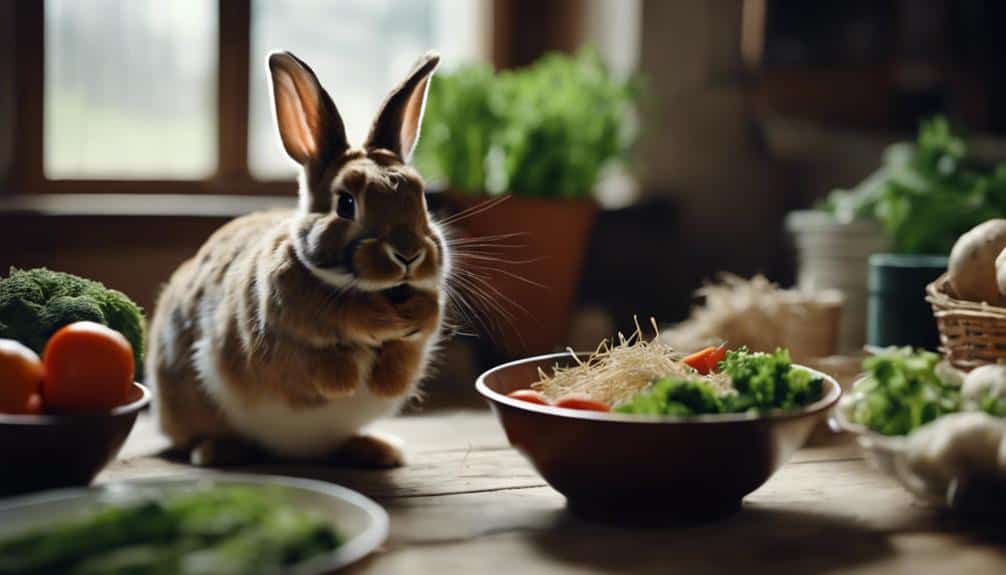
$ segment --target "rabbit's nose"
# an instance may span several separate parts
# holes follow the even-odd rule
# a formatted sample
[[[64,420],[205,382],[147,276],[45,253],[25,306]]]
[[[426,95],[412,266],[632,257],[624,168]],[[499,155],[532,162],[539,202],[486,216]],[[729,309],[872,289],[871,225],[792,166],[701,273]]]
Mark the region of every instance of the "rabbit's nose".
[[[393,248],[392,253],[393,257],[399,262],[403,264],[407,269],[414,263],[420,260],[421,257],[425,255],[425,250],[421,249],[412,252],[406,253]]]

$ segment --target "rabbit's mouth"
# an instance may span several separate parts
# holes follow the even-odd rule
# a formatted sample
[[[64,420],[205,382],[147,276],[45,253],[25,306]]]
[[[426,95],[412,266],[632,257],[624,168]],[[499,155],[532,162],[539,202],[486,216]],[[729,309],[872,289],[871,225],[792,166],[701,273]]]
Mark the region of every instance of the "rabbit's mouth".
[[[415,289],[410,285],[406,283],[402,283],[390,288],[380,291],[393,303],[401,303],[408,300],[415,293]]]

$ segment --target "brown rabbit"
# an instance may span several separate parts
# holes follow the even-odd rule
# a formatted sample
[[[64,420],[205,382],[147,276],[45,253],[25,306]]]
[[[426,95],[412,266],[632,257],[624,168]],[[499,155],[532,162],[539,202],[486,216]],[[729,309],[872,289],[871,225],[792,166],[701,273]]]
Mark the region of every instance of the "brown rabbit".
[[[261,450],[286,457],[329,458],[379,467],[402,464],[402,455],[396,443],[359,432],[372,421],[395,412],[412,393],[423,376],[440,333],[449,260],[445,238],[428,216],[421,176],[407,164],[418,137],[430,78],[440,58],[428,53],[387,98],[362,148],[350,148],[338,110],[309,67],[290,53],[271,53],[269,61],[277,122],[284,149],[301,167],[298,210],[255,213],[232,221],[213,234],[196,255],[178,268],[160,297],[151,326],[146,374],[156,389],[156,409],[162,428],[177,449],[189,451],[194,464],[240,463]]]

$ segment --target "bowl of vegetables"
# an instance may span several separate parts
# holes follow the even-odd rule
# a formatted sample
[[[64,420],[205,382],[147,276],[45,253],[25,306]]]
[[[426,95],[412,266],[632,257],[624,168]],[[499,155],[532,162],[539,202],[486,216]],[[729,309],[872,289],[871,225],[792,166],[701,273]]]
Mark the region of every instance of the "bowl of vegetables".
[[[743,498],[763,484],[806,440],[816,424],[838,400],[842,390],[832,377],[791,363],[785,349],[771,354],[713,348],[685,358],[655,339],[646,342],[638,332],[611,345],[605,342],[593,353],[558,353],[515,361],[491,369],[478,378],[476,388],[489,401],[511,444],[527,456],[546,481],[565,496],[572,513],[606,521],[645,523],[715,519],[739,510]]]
[[[940,360],[936,353],[908,348],[882,349],[863,362],[867,374],[856,383],[834,412],[832,422],[835,427],[852,433],[869,461],[875,468],[893,478],[920,500],[934,506],[969,514],[1000,515],[1006,511],[1006,365],[988,364],[965,373]]]
[[[91,322],[75,322],[60,329],[48,339],[41,359],[32,349],[14,340],[0,338],[0,459],[5,463],[0,478],[0,494],[5,495],[54,487],[88,484],[118,452],[132,428],[138,414],[150,401],[149,390],[134,381],[134,359],[132,347],[122,334],[106,326]]]

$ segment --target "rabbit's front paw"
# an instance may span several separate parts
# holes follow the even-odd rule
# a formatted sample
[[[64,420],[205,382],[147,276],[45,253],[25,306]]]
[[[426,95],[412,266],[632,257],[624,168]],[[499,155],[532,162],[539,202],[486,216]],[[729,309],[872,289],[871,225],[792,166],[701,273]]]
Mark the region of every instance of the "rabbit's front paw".
[[[190,452],[190,463],[195,466],[206,467],[221,467],[242,465],[260,462],[265,458],[265,453],[255,445],[237,438],[207,438],[198,442]]]
[[[408,392],[418,375],[417,371],[422,357],[422,349],[418,343],[402,340],[393,340],[383,344],[379,350],[377,359],[368,384],[369,389],[376,395],[387,397],[396,397]]]
[[[403,466],[405,462],[403,443],[399,438],[389,435],[372,433],[364,435],[356,435],[345,442],[330,458],[331,462],[340,465],[374,468],[391,468]]]
[[[427,333],[433,331],[436,327],[440,311],[439,300],[435,294],[425,291],[413,290],[411,296],[393,305],[402,325],[402,338],[417,333]]]

